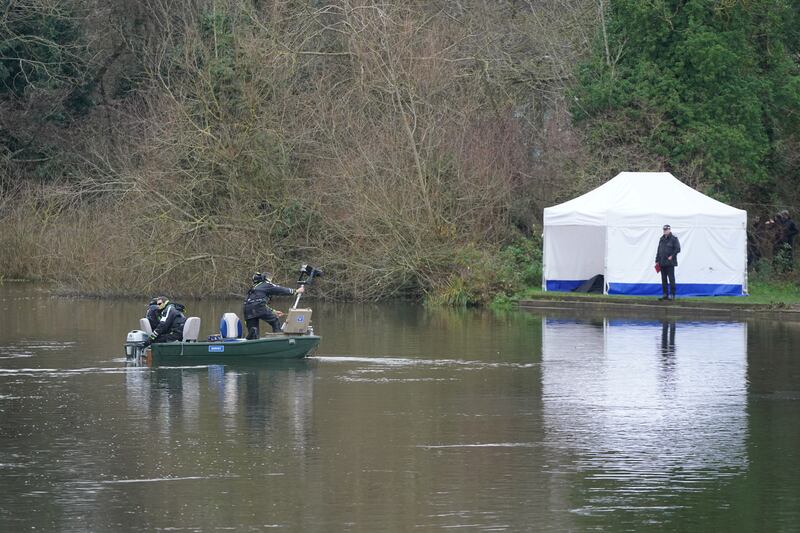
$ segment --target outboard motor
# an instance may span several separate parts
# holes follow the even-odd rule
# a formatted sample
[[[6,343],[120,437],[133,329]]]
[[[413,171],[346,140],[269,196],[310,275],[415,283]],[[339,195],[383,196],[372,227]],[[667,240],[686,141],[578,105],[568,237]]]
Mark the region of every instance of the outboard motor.
[[[149,336],[145,331],[136,330],[128,332],[126,341],[124,344],[124,350],[127,358],[140,358],[144,356],[146,349],[145,342]]]

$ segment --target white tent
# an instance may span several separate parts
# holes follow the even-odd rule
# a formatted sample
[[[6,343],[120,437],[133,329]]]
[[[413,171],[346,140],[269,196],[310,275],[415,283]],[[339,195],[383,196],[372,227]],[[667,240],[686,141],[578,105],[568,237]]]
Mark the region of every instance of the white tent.
[[[657,295],[661,293],[660,276],[654,269],[656,251],[663,224],[670,224],[681,245],[676,274],[678,296],[743,295],[747,293],[746,234],[746,211],[734,208],[704,195],[681,182],[669,173],[639,173],[623,172],[596,189],[562,204],[544,209],[543,289],[549,291],[570,291],[595,275],[603,274],[606,294]]]

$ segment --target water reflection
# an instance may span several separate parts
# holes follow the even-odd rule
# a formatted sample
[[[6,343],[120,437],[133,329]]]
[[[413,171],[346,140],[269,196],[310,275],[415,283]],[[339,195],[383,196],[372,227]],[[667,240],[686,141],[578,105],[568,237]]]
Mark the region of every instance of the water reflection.
[[[246,434],[251,442],[263,442],[276,432],[281,432],[283,440],[288,434],[293,436],[293,447],[298,450],[307,447],[314,395],[314,371],[312,363],[305,361],[275,362],[258,366],[236,366],[216,365],[189,367],[130,368],[126,375],[126,397],[129,410],[147,416],[155,426],[150,429],[167,441],[180,432],[198,432],[204,419],[215,420],[226,435]]]
[[[670,358],[670,360],[675,353],[675,343],[676,321],[662,321],[661,328],[661,351],[662,355],[665,359]]]
[[[30,290],[0,290],[0,531],[260,530],[270,526],[302,531],[393,531],[446,529],[536,531],[793,531],[800,518],[799,358],[800,324],[783,322],[695,323],[681,321],[543,320],[535,314],[444,310],[407,305],[315,304],[315,319],[324,339],[317,358],[288,364],[237,364],[147,368],[126,366],[119,345],[143,307],[139,301],[65,300]],[[191,312],[203,318],[203,333],[210,333],[222,311],[237,309],[238,301],[191,302]]]
[[[575,512],[591,515],[613,511],[635,512],[657,502],[663,509],[678,508],[685,504],[675,494],[705,490],[703,482],[733,476],[746,470],[747,398],[747,326],[743,323],[699,323],[664,321],[601,320],[590,322],[543,319],[542,367],[544,419],[547,445],[558,453],[560,466],[579,475],[584,493]]]

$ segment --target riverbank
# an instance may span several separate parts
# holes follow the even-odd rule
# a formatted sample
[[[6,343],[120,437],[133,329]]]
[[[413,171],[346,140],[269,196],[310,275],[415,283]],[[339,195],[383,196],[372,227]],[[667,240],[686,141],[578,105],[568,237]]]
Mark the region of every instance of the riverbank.
[[[550,292],[532,289],[517,299],[517,307],[527,310],[557,310],[612,311],[628,315],[633,314],[661,315],[669,317],[736,318],[758,318],[800,321],[800,286],[792,283],[767,282],[756,282],[751,285],[751,296],[743,297],[679,298],[674,301],[663,302],[651,297]]]

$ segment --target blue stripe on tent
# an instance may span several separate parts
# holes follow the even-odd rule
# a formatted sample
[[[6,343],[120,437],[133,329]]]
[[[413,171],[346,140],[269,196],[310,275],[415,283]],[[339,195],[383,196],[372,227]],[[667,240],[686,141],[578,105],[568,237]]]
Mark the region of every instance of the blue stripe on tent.
[[[742,284],[705,284],[677,283],[677,297],[684,297],[711,296],[744,296]],[[662,294],[662,288],[660,283],[637,284],[627,283],[609,283],[608,294],[615,294],[653,296],[658,296]]]
[[[735,328],[741,328],[742,322],[732,322],[717,320],[712,321],[702,320],[689,320],[681,319],[678,323],[683,327],[702,327],[704,331],[711,328],[718,329],[724,328],[728,329]],[[624,319],[611,319],[606,322],[609,327],[620,327],[661,328],[667,323],[666,318],[658,321],[648,320]]]
[[[587,280],[546,280],[546,291],[565,292],[571,292]]]
[[[590,326],[591,324],[585,320],[579,319],[568,319],[554,318],[546,317],[545,322],[546,325],[550,325],[559,326],[563,325],[568,326],[581,325],[586,326]]]
[[[610,327],[640,327],[653,328],[655,327],[662,328],[660,327],[668,322],[662,321],[631,319],[614,319],[612,320],[607,320],[607,325]]]

